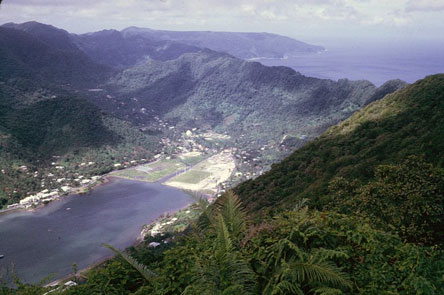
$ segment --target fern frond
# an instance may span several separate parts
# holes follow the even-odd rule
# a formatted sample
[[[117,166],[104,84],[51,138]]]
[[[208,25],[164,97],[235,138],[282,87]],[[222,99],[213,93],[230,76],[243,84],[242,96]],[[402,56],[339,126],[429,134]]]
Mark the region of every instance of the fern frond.
[[[318,287],[320,288],[315,288],[311,290],[315,295],[340,295],[344,293],[340,290],[335,288],[325,287]]]
[[[225,253],[229,252],[232,248],[232,241],[225,222],[224,218],[220,215],[216,218],[217,222],[216,227],[216,231],[218,242],[217,247],[221,249],[223,253]]]
[[[308,198],[304,198],[300,200],[299,200],[297,204],[295,206],[294,211],[299,211],[303,208],[307,207],[307,203],[308,204],[310,200]]]
[[[255,276],[255,274],[248,264],[248,262],[243,259],[238,252],[234,252],[228,254],[225,258],[225,269],[229,275],[231,282],[237,285],[242,286],[243,290],[243,294],[255,294],[255,289],[257,282]]]
[[[331,259],[337,258],[344,259],[348,259],[349,257],[345,252],[341,251],[328,249],[323,248],[319,248],[311,251],[312,255],[312,261],[315,262],[322,262]]]
[[[349,279],[347,274],[343,272],[332,263],[326,262],[321,263],[317,264],[313,264],[309,263],[296,261],[291,264],[296,273],[296,276],[300,279],[305,280],[309,283],[324,283],[331,284],[338,287],[345,287],[351,289],[352,287],[352,283]]]
[[[216,205],[218,210],[218,213],[223,216],[227,227],[230,233],[234,238],[238,238],[241,233],[245,232],[246,226],[246,213],[242,206],[241,202],[237,196],[231,191],[228,191],[225,195],[218,200],[219,201]]]
[[[214,210],[213,210],[212,206],[209,206],[209,203],[207,199],[202,198],[200,198],[197,204],[199,208],[202,212],[197,222],[198,227],[201,229],[205,229],[207,228],[215,222]]]
[[[116,255],[121,257],[135,269],[148,281],[157,276],[157,274],[149,269],[144,265],[140,263],[135,259],[131,256],[124,252],[122,252],[112,246],[108,244],[103,244],[103,246],[109,249],[115,253]]]
[[[304,295],[304,294],[299,285],[285,280],[286,281],[281,281],[277,284],[274,287],[270,295],[287,294]]]

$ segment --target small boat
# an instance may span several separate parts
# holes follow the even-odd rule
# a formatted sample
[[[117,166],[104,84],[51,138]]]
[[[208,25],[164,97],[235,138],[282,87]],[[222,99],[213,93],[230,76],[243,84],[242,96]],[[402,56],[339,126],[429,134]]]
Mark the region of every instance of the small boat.
[[[0,255],[0,259],[4,258],[4,255]]]

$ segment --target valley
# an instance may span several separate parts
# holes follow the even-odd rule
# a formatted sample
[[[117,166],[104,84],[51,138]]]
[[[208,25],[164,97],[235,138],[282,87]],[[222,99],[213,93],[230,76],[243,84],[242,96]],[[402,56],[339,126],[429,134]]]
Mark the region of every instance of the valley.
[[[0,111],[2,139],[0,151],[3,171],[0,175],[2,187],[0,191],[1,204],[5,208],[38,193],[65,194],[68,187],[74,187],[111,171],[153,161],[155,154],[173,158],[184,152],[199,152],[211,157],[229,148],[235,158],[232,176],[214,179],[215,183],[223,180],[226,187],[257,176],[268,170],[270,166],[317,136],[330,126],[346,118],[362,106],[404,86],[404,82],[398,80],[390,81],[378,88],[367,81],[333,81],[306,77],[288,68],[280,67],[268,67],[207,49],[184,46],[171,41],[146,39],[146,32],[104,31],[86,35],[75,35],[48,25],[32,22],[21,24],[6,24],[0,28],[3,56],[10,68],[2,72],[0,89],[4,106]],[[38,46],[40,54],[48,57],[44,70],[38,70],[42,58],[22,52],[17,46],[20,42],[31,48]],[[152,56],[148,59],[142,54],[163,46],[166,41],[176,55]],[[59,67],[58,62],[81,58],[82,62]],[[119,64],[100,58],[110,53]],[[137,52],[131,44],[137,41],[144,45]],[[94,43],[108,46],[91,47]],[[129,43],[122,48],[122,42]]]

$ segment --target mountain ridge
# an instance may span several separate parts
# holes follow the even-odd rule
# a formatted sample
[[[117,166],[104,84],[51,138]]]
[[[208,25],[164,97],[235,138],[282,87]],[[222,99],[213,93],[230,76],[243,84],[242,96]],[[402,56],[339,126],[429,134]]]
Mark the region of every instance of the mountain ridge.
[[[174,59],[186,52],[195,52],[206,48],[216,51],[223,52],[244,59],[264,57],[271,58],[282,58],[288,55],[304,53],[308,54],[323,51],[324,47],[312,45],[281,35],[266,33],[190,31],[176,31],[156,30],[134,27],[129,27],[120,31],[112,29],[82,34],[71,34],[64,30],[48,25],[33,21],[20,24],[10,23],[3,24],[2,27],[11,28],[24,31],[44,41],[55,48],[72,50],[76,48],[82,50],[101,64],[121,68],[132,66],[138,62],[144,60],[145,56],[158,60],[169,60]],[[64,39],[65,42],[53,41]],[[69,38],[73,43],[66,42]],[[126,51],[126,56],[121,54]],[[132,52],[129,57],[127,52]]]
[[[46,36],[48,27],[44,26],[45,30],[43,35],[52,40],[49,44],[44,39],[43,41],[34,35],[23,30],[5,27],[0,27],[0,47],[2,67],[0,70],[0,77],[4,80],[12,78],[24,78],[68,84],[71,83],[77,86],[87,87],[96,84],[110,74],[112,70],[106,66],[100,65],[94,62],[82,51],[71,43],[65,34],[61,33],[62,38],[59,42],[50,38],[53,32],[59,30],[50,28],[50,35]],[[60,44],[55,48],[50,46],[54,42]]]
[[[317,46],[313,45],[281,35],[263,32],[233,32],[211,31],[177,31],[157,30],[134,27],[130,27],[122,30],[125,35],[132,35],[136,34],[159,38],[159,39],[175,41],[206,48],[230,54],[243,59],[266,57],[267,58],[283,58],[289,55],[305,53],[315,53],[326,49],[321,46]]]
[[[185,131],[190,128],[211,129],[217,132],[226,133],[245,143],[259,141],[263,145],[270,141],[279,142],[284,134],[311,139],[317,136],[327,127],[338,122],[370,101],[381,98],[386,94],[405,85],[402,81],[392,81],[379,88],[367,81],[353,81],[345,80],[335,81],[306,77],[288,67],[266,67],[256,62],[244,61],[222,53],[208,51],[195,53],[187,53],[175,60],[162,62],[152,60],[123,71],[111,78],[105,87],[125,104],[119,110],[125,118],[142,123],[150,113],[132,112],[138,109],[151,109],[176,125],[176,129]],[[249,131],[256,130],[263,138],[255,138]],[[243,133],[246,139],[239,138]],[[298,146],[304,142],[299,140]],[[255,148],[260,148],[258,143]]]

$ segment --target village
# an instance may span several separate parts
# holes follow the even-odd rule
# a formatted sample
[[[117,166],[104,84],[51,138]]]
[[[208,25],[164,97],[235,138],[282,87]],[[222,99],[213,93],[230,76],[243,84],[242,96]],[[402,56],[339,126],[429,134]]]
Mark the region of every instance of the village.
[[[271,153],[277,148],[275,143],[264,144],[257,150],[241,149],[237,139],[235,140],[227,134],[221,134],[211,131],[194,128],[181,131],[166,120],[154,117],[155,122],[150,125],[151,130],[156,130],[162,133],[158,143],[162,146],[161,151],[150,158],[133,159],[126,157],[121,161],[108,164],[107,172],[95,174],[103,164],[98,162],[90,161],[67,165],[61,161],[59,156],[53,156],[53,161],[49,167],[33,171],[24,165],[17,167],[17,171],[25,176],[40,179],[41,191],[27,192],[25,197],[18,202],[6,206],[5,211],[20,209],[31,209],[43,204],[56,200],[66,195],[84,193],[102,182],[107,175],[154,182],[162,180],[163,184],[186,190],[201,192],[213,197],[242,181],[258,177],[267,170],[267,152]],[[141,127],[142,132],[147,128]],[[11,193],[20,193],[16,190]]]

